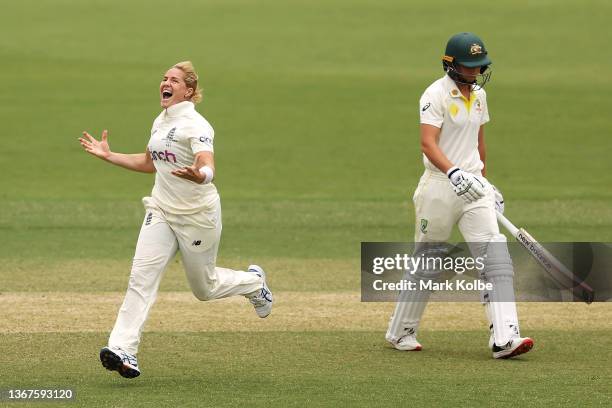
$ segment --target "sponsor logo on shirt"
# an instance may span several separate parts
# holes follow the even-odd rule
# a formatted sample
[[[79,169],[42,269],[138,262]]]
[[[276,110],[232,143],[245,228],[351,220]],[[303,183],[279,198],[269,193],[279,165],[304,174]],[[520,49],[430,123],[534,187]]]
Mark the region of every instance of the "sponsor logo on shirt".
[[[176,163],[177,162],[175,154],[167,150],[163,151],[150,151],[152,159],[155,161],[160,160],[160,161],[171,162]]]
[[[422,111],[423,112],[425,112],[431,105],[431,103],[429,102],[423,106]]]
[[[206,136],[201,136],[200,138],[199,136],[199,141],[209,146],[212,146],[212,139],[210,137]]]

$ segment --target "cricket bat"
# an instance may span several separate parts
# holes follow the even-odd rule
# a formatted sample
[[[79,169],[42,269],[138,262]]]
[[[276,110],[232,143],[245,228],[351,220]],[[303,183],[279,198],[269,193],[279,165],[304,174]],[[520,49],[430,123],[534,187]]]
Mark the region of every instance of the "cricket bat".
[[[518,228],[511,223],[504,215],[496,211],[498,220],[507,230],[530,254],[542,267],[552,279],[564,288],[569,289],[574,289],[578,288],[582,289],[582,297],[585,302],[589,304],[594,300],[594,290],[587,284],[581,280],[578,280],[574,274],[545,248],[523,228]]]

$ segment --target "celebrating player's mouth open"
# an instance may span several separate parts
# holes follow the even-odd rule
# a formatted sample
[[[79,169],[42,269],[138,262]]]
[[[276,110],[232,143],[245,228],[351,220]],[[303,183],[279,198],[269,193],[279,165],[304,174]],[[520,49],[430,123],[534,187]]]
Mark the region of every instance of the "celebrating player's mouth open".
[[[166,72],[160,84],[160,88],[161,106],[165,109],[171,106],[184,101],[190,100],[194,89],[188,87],[184,77],[184,72],[178,68],[172,68]]]
[[[495,358],[507,358],[527,352],[533,345],[533,341],[520,335],[513,288],[513,268],[506,244],[506,237],[500,234],[495,211],[503,212],[503,197],[485,178],[485,156],[484,125],[489,121],[486,94],[483,88],[490,77],[490,59],[481,39],[470,33],[459,33],[449,40],[442,60],[445,74],[426,89],[420,100],[420,139],[425,169],[413,197],[416,214],[415,246],[417,254],[424,254],[430,257],[445,257],[444,245],[439,245],[450,238],[453,226],[457,224],[474,257],[486,258],[482,279],[494,287],[482,293],[490,326],[489,346]],[[416,338],[420,320],[430,295],[428,290],[403,290],[400,295],[385,338],[398,350],[421,350],[421,345]],[[408,275],[409,279],[420,281],[435,280],[442,272],[422,269]]]
[[[214,132],[207,120],[196,111],[194,105],[202,99],[197,76],[191,62],[187,61],[174,65],[164,75],[159,87],[162,111],[154,121],[147,149],[144,153],[124,154],[111,151],[106,130],[102,133],[101,140],[97,140],[85,131],[79,140],[85,151],[106,161],[130,170],[156,174],[151,196],[143,198],[145,214],[137,244],[127,292],[108,343],[100,352],[100,359],[106,369],[118,371],[123,377],[132,378],[140,374],[136,356],[142,331],[150,309],[154,302],[163,272],[176,253],[180,251],[188,281],[195,296],[203,301],[238,295],[246,296],[253,305],[258,316],[263,318],[270,314],[273,300],[262,267],[250,265],[245,272],[216,267],[216,258],[222,229],[220,199],[213,181],[215,173],[213,147]]]

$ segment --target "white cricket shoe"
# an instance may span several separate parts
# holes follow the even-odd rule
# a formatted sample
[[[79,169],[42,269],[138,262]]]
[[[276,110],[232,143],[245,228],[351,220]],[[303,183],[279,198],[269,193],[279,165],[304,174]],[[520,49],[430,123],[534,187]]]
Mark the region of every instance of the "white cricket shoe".
[[[520,355],[529,352],[533,347],[534,343],[532,339],[527,337],[524,338],[520,337],[513,337],[505,346],[501,347],[497,346],[493,341],[492,349],[494,359],[505,359]]]
[[[408,334],[401,337],[397,340],[393,340],[391,337],[386,337],[386,340],[393,345],[394,348],[401,351],[418,351],[422,350],[422,346],[417,340],[415,334]]]
[[[125,351],[117,347],[103,347],[100,352],[100,359],[103,365],[107,370],[118,371],[121,376],[125,378],[134,378],[139,376],[140,372],[136,356]]]
[[[266,280],[266,276],[264,270],[260,266],[256,265],[250,265],[247,271],[253,273],[254,273],[263,278],[263,286],[259,292],[253,296],[249,297],[249,300],[253,305],[257,314],[260,318],[264,318],[270,315],[272,309],[273,299],[272,293],[267,285]]]

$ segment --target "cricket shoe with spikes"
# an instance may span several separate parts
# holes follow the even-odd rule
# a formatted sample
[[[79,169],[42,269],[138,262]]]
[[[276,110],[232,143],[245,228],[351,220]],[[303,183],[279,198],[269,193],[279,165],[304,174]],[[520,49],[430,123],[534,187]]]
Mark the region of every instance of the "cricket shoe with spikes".
[[[117,347],[103,347],[100,352],[100,359],[103,365],[107,370],[118,371],[121,376],[125,378],[134,378],[139,376],[140,372],[136,356],[125,351]]]
[[[403,336],[396,340],[386,337],[386,340],[396,349],[402,351],[418,351],[422,350],[422,346],[417,340],[415,334],[408,334]]]
[[[256,265],[250,265],[247,271],[256,274],[263,279],[263,286],[256,294],[249,297],[249,301],[254,305],[255,311],[260,318],[264,318],[270,315],[272,309],[273,299],[272,293],[267,285],[265,272],[260,266]]]
[[[532,339],[527,337],[524,338],[520,337],[513,337],[505,346],[501,347],[497,346],[493,341],[492,349],[494,359],[505,359],[513,357],[529,352],[533,347],[534,343]]]

